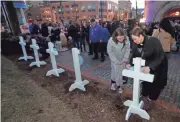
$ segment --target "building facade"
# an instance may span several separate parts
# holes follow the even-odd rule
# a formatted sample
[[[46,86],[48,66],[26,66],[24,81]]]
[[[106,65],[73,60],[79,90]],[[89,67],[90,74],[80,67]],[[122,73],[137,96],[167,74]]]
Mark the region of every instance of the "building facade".
[[[130,17],[131,19],[131,6],[132,2],[131,4],[130,0],[123,1],[119,0],[118,3],[118,19],[120,20],[124,20],[127,21]]]
[[[145,1],[145,17],[146,23],[152,22],[159,21],[163,18],[166,17],[180,17],[180,1]]]
[[[52,11],[50,6],[48,5],[46,6],[44,6],[40,7],[40,15],[43,21],[52,21]]]
[[[27,1],[26,4],[28,4],[29,7],[37,7],[44,6],[45,5],[44,1]]]
[[[69,20],[73,18],[77,18],[79,20],[89,20],[90,18],[94,18],[98,20],[109,21],[111,21],[118,13],[118,4],[112,1],[71,1],[59,2],[55,1],[57,2],[51,2],[49,6],[44,6],[40,8],[41,14],[41,18],[44,20],[48,20],[56,22],[60,22],[62,20]]]

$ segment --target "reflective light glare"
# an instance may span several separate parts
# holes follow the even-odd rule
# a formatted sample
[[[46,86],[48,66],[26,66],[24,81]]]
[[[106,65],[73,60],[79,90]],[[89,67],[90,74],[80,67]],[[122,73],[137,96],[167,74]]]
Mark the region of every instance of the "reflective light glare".
[[[145,18],[141,18],[140,21],[140,23],[144,23],[146,19]]]
[[[174,14],[177,16],[178,16],[180,12],[178,11]]]

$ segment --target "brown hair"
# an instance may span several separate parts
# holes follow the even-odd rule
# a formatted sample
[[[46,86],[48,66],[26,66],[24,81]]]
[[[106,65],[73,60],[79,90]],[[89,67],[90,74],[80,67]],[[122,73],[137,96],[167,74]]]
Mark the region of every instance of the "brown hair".
[[[117,44],[118,43],[117,36],[124,36],[124,40],[126,40],[126,36],[124,30],[122,28],[118,28],[113,32],[112,37],[113,41]],[[124,42],[125,44],[125,41]]]
[[[136,27],[132,30],[131,35],[138,36],[139,37],[141,35],[145,36],[145,34],[143,30],[139,27]]]

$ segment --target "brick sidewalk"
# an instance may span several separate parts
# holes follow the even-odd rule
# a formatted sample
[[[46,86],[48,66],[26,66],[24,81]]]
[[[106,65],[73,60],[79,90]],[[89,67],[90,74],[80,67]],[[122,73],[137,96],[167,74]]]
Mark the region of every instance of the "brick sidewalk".
[[[180,112],[180,68],[180,53],[172,54],[169,60],[168,71],[168,81],[167,85],[163,91],[162,92],[159,98],[156,102],[158,104],[170,110]],[[82,75],[82,76],[97,82],[99,82],[106,85],[109,85],[111,71],[110,64],[110,60],[107,56],[106,59],[106,61],[102,63],[98,60],[93,60],[92,62],[92,57],[94,56],[90,56],[86,53],[81,53],[82,58],[83,56],[84,62],[81,67]],[[67,51],[65,52],[61,52],[57,57],[57,63],[59,67],[62,67],[66,69],[66,71],[68,71],[74,73],[74,69],[73,64],[72,55],[71,51]],[[129,80],[125,87],[129,91],[131,91],[133,82]],[[179,108],[178,106],[179,103]]]

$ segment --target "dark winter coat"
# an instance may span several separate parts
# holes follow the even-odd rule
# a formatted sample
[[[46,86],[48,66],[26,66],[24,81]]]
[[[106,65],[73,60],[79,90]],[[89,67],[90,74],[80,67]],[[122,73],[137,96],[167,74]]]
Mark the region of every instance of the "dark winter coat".
[[[38,25],[34,24],[32,26],[32,33],[31,34],[39,35],[38,34],[40,33],[40,29]]]
[[[54,27],[51,31],[51,35],[50,38],[52,42],[59,41],[60,41],[60,29],[58,28],[54,29]]]
[[[145,36],[144,39],[143,45],[138,45],[134,43],[133,44],[132,51],[132,55],[130,59],[130,63],[132,64],[132,59],[136,57],[140,57],[146,61],[145,64],[145,66],[149,66],[151,70],[150,73],[153,74],[154,74],[154,79],[153,84],[157,84],[154,86],[156,86],[161,89],[167,84],[167,72],[168,68],[167,59],[165,55],[161,44],[159,40],[160,39],[158,39],[154,37]],[[141,52],[138,50],[142,49],[142,51]]]
[[[72,25],[70,25],[68,29],[68,36],[71,36],[73,38],[77,38],[78,34],[78,28],[76,26]]]
[[[48,37],[49,33],[48,32],[48,26],[47,26],[43,24],[41,28],[41,33],[43,37]]]

